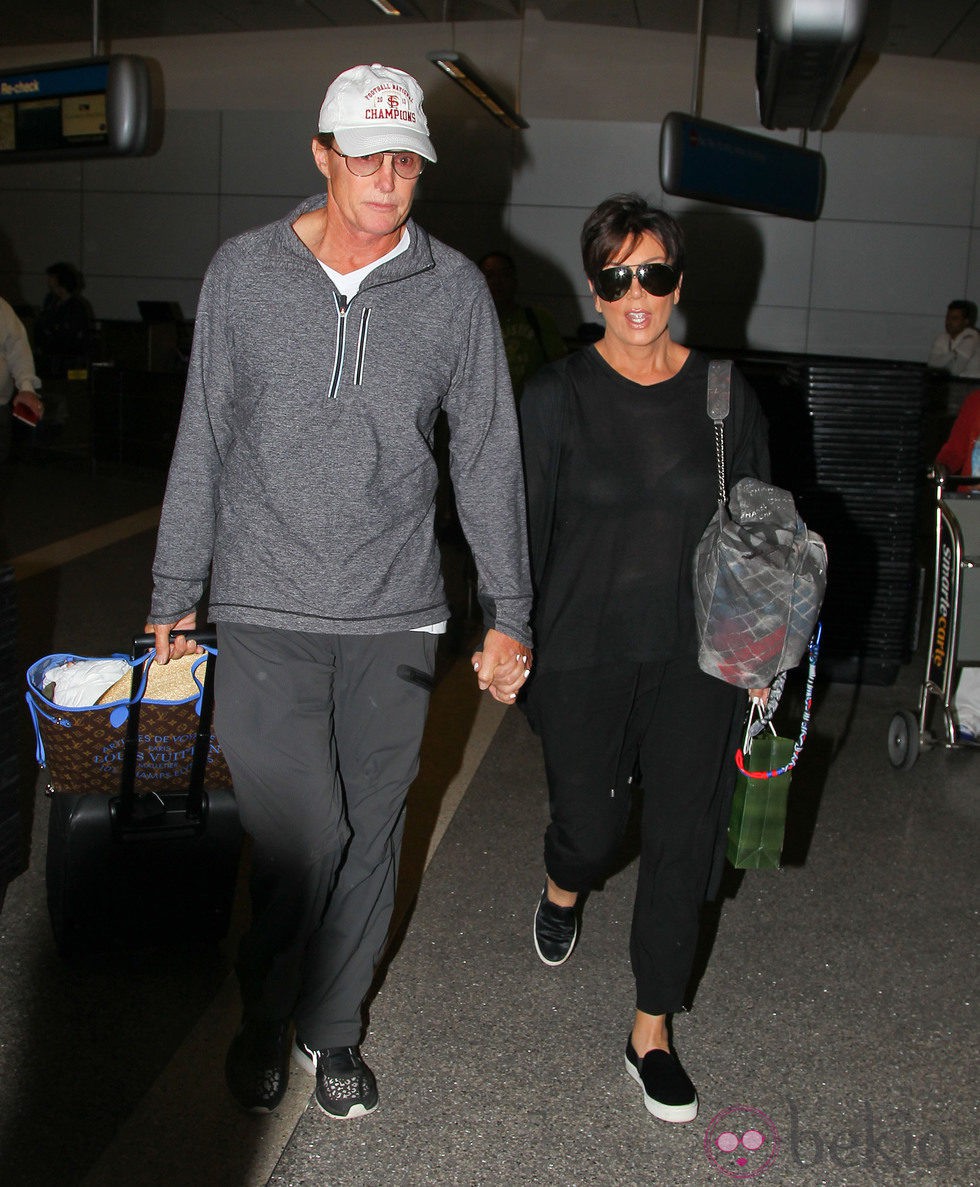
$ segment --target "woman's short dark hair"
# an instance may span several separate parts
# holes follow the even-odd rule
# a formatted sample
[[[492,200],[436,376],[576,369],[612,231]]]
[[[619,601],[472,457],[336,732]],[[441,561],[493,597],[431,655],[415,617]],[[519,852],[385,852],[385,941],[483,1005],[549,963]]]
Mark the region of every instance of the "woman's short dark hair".
[[[614,195],[599,204],[586,220],[581,233],[581,251],[586,276],[592,280],[627,244],[631,249],[647,231],[651,233],[662,243],[669,264],[681,275],[684,270],[684,239],[682,229],[676,220],[664,210],[651,206],[638,193]]]
[[[46,267],[46,275],[51,276],[61,288],[70,294],[80,291],[84,286],[84,282],[80,272],[71,264],[60,261]]]

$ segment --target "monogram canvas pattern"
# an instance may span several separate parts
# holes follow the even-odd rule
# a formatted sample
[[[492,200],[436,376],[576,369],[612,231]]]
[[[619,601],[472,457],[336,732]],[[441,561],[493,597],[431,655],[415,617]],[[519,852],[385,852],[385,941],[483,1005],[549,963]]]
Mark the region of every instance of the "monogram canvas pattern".
[[[35,728],[39,736],[38,758],[43,760],[47,781],[55,792],[114,795],[119,793],[127,714],[125,705],[119,704],[69,710],[50,701],[32,683],[29,672],[28,697],[32,705]],[[179,702],[162,703],[143,699],[140,710],[135,789],[137,793],[183,791],[187,789],[198,722],[195,696]],[[230,788],[231,776],[223,754],[212,730],[205,782],[206,789]]]
[[[780,672],[795,667],[802,659],[817,621],[826,588],[827,556],[823,538],[808,529],[799,516],[789,492],[748,477],[736,483],[730,494],[728,508],[721,506],[707,528],[696,550],[694,566],[695,614],[699,640],[699,664],[704,671],[738,687],[766,688]]]

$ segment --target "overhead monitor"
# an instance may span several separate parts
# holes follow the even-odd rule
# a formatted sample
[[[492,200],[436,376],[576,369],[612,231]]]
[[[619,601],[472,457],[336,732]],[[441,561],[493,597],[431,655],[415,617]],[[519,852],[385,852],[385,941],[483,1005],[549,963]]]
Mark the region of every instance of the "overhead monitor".
[[[756,63],[756,75],[760,121],[766,128],[801,128],[816,130],[828,127],[833,106],[843,83],[858,55],[867,17],[868,0],[761,0]]]
[[[146,59],[130,55],[115,55],[29,67],[0,70],[0,163],[7,163],[114,155],[136,155],[146,150],[150,125],[151,89]]]
[[[821,153],[674,111],[665,117],[661,131],[660,154],[660,182],[666,193],[812,221],[819,217],[824,197],[825,163]]]

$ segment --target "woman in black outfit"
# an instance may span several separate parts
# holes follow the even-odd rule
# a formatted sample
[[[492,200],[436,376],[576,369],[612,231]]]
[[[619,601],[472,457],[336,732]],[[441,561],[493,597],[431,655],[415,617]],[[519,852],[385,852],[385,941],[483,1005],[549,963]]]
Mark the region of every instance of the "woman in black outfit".
[[[720,877],[724,823],[734,778],[733,754],[746,705],[745,693],[701,672],[697,662],[691,569],[693,551],[718,503],[713,428],[705,410],[708,358],[671,340],[668,318],[680,296],[684,264],[683,232],[673,218],[634,195],[618,195],[603,202],[586,220],[581,239],[584,269],[606,332],[602,340],[544,368],[528,382],[521,407],[536,604],[535,673],[528,690],[527,715],[542,738],[552,818],[545,835],[546,884],[534,916],[534,943],[542,962],[560,966],[576,942],[581,898],[602,880],[615,861],[629,810],[629,786],[636,768],[644,777],[641,854],[630,948],[636,987],[636,1015],[626,1048],[626,1069],[642,1087],[647,1110],[664,1121],[689,1122],[697,1115],[697,1093],[673,1050],[666,1020],[682,1007],[696,947],[701,904]],[[753,393],[736,374],[725,434],[729,480],[769,476],[765,422]]]

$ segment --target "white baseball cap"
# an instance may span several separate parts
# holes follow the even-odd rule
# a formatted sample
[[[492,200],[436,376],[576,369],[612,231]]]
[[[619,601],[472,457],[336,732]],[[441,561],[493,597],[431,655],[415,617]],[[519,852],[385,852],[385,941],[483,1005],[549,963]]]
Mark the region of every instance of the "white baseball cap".
[[[362,156],[401,149],[416,152],[433,163],[438,159],[428,135],[428,125],[422,106],[424,94],[415,78],[403,71],[378,64],[355,66],[339,75],[330,85],[320,110],[319,132],[333,134],[340,150],[348,156]]]

